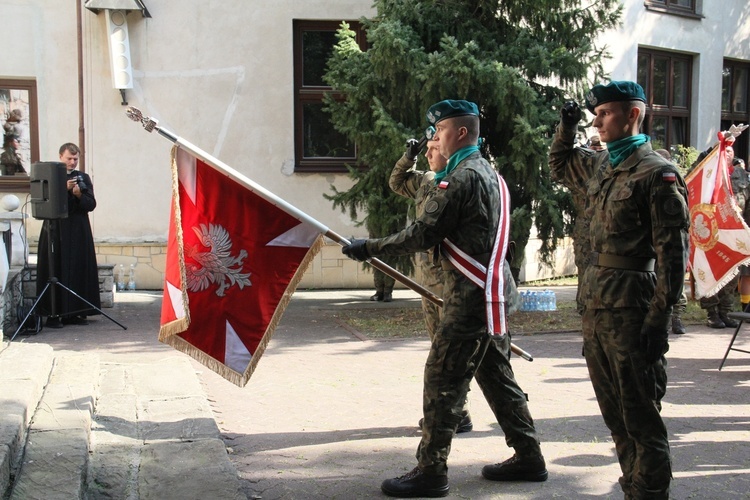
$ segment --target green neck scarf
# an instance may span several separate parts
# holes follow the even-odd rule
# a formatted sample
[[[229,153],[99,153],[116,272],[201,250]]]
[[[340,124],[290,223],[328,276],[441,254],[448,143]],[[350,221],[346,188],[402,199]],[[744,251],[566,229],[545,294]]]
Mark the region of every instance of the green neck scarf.
[[[614,169],[616,167],[633,153],[637,148],[650,141],[650,137],[644,134],[639,134],[634,136],[630,136],[607,143],[607,150],[609,151],[610,163]]]
[[[436,173],[434,180],[436,185],[450,173],[466,158],[475,152],[479,151],[479,147],[475,145],[473,146],[467,146],[460,149],[454,153],[452,155],[449,159],[445,169]]]

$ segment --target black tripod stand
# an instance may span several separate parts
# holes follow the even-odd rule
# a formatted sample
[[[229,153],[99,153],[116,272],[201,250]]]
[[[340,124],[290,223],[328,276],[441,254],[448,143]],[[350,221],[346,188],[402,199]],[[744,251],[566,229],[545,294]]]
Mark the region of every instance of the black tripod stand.
[[[50,316],[57,316],[56,288],[60,287],[65,291],[71,294],[94,309],[125,330],[128,328],[105,313],[99,308],[59,281],[55,274],[56,259],[55,258],[56,253],[58,221],[53,219],[46,226],[48,234],[47,243],[47,247],[49,267],[49,277],[45,286],[22,321],[10,340],[11,342],[16,337],[47,292],[49,291],[50,295]],[[84,309],[79,311],[74,311],[73,313],[85,311],[89,309]]]

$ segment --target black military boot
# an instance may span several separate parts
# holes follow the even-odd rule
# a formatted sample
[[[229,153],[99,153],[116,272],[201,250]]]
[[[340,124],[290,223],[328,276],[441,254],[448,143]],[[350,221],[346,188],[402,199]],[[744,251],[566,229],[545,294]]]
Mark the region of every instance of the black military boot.
[[[543,456],[540,454],[536,456],[523,458],[519,457],[518,454],[514,454],[511,458],[501,463],[485,466],[482,470],[483,477],[489,480],[496,481],[527,481],[542,482],[547,480],[548,474]]]
[[[412,471],[400,477],[386,480],[381,484],[381,490],[387,495],[394,497],[404,498],[425,497],[444,497],[448,495],[449,489],[447,475],[431,475],[425,474],[416,466]]]
[[[384,302],[391,302],[392,300],[392,292],[384,292],[382,300]]]
[[[739,326],[739,322],[733,319],[732,319],[727,316],[728,311],[726,311],[720,310],[718,314],[719,314],[719,317],[726,327],[735,328]]]
[[[376,292],[375,294],[371,296],[369,300],[372,301],[383,301],[384,299],[384,294],[381,292]]]
[[[681,335],[686,333],[685,328],[679,316],[673,315],[671,323],[672,325],[672,333],[677,335]]]
[[[725,324],[720,317],[717,308],[712,308],[707,310],[707,326],[718,329],[725,328]]]
[[[457,428],[456,432],[457,434],[469,432],[473,430],[473,424],[471,418],[471,416],[467,413],[462,419]]]

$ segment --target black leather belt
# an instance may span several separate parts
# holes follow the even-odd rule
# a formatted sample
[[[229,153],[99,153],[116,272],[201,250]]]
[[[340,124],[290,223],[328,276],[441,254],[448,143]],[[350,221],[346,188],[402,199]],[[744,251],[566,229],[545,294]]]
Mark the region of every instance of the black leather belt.
[[[629,270],[645,272],[653,272],[655,268],[655,259],[622,256],[592,252],[592,264],[600,267],[604,267]]]

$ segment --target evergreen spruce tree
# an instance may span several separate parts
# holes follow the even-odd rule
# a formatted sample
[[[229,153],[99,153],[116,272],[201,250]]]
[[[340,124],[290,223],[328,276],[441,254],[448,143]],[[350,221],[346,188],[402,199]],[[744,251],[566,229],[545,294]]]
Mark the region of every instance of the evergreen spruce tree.
[[[372,236],[384,236],[404,227],[408,201],[390,192],[387,183],[391,170],[403,152],[406,139],[423,135],[426,124],[425,113],[429,106],[443,99],[466,99],[479,104],[481,116],[482,153],[504,177],[511,191],[512,209],[511,239],[517,244],[512,268],[520,267],[533,222],[541,242],[540,262],[551,265],[558,239],[569,233],[575,216],[569,194],[551,182],[547,163],[548,149],[562,102],[573,97],[581,101],[584,90],[603,77],[602,63],[606,49],[593,44],[599,32],[616,26],[622,11],[617,0],[583,2],[576,0],[375,0],[376,16],[362,21],[367,34],[367,50],[360,49],[346,23],[339,31],[339,41],[328,63],[325,80],[344,94],[344,101],[326,100],[335,128],[357,143],[362,168],[349,169],[355,183],[348,191],[336,191],[328,197],[337,208],[347,209],[355,221],[361,215]],[[396,266],[403,270],[411,270],[407,259]],[[420,168],[427,168],[425,159],[420,157]]]

